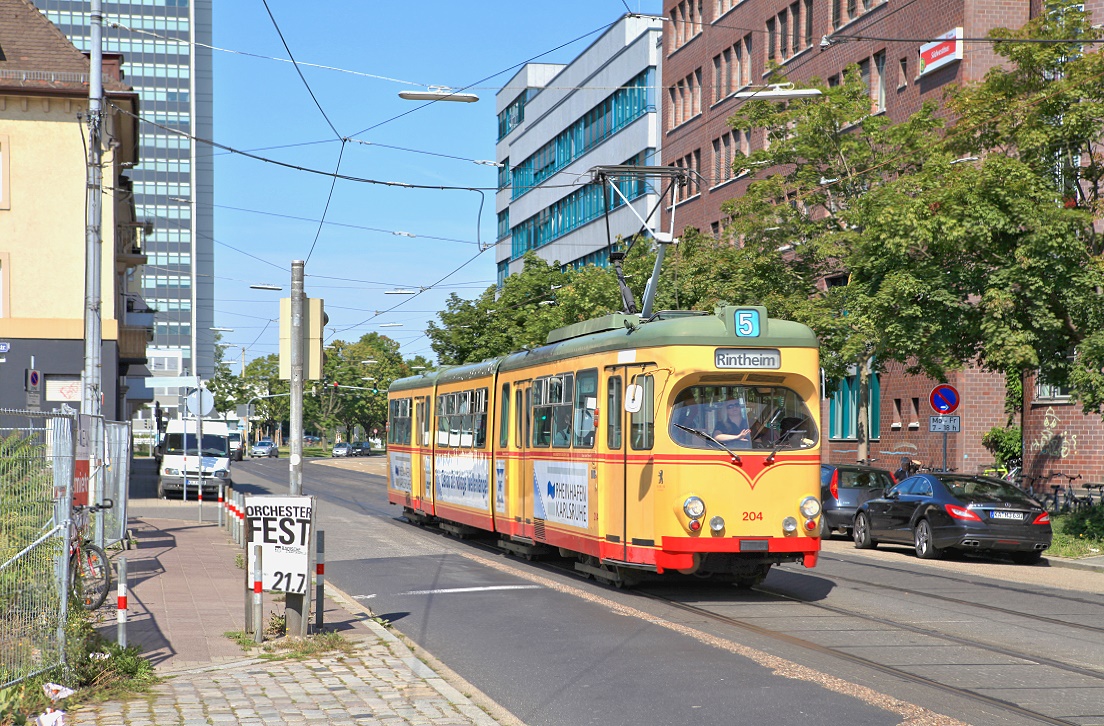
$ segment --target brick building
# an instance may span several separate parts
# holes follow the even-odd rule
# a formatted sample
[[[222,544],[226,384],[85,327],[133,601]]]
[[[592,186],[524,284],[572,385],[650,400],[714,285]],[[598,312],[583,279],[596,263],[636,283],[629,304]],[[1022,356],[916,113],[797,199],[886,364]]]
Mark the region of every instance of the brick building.
[[[998,59],[989,43],[968,40],[983,37],[994,27],[1018,27],[1044,10],[1043,0],[665,0],[661,87],[663,162],[693,170],[700,180],[688,186],[677,201],[677,224],[719,237],[725,225],[722,203],[743,193],[749,180],[732,169],[736,151],[747,153],[762,146],[763,135],[732,130],[726,122],[742,102],[735,93],[766,82],[768,62],[777,62],[780,72],[800,86],[817,79],[831,83],[851,64],[857,64],[870,90],[872,112],[901,122],[927,101],[939,102],[950,87],[979,80]],[[1025,381],[1026,406],[1022,417],[1026,473],[1042,477],[1052,471],[1080,472],[1088,481],[1104,481],[1104,426],[1099,415],[1085,416],[1061,389]],[[904,455],[938,467],[942,462],[943,434],[928,433],[929,395],[936,381],[905,375],[901,366],[891,366],[872,382],[870,457],[892,470]],[[992,462],[980,439],[991,427],[1005,425],[1003,377],[970,369],[949,376],[962,395],[962,432],[948,435],[947,464],[961,471],[974,472]],[[824,459],[840,463],[856,460],[855,421],[858,377],[847,380],[823,406],[823,428],[828,442]],[[1089,0],[1085,10],[1104,18],[1104,0]],[[939,48],[924,39],[947,39]]]

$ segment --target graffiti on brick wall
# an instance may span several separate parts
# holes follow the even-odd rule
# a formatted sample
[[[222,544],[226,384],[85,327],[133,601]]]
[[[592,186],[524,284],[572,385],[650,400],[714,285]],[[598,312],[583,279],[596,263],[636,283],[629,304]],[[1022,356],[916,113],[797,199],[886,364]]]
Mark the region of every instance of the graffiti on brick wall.
[[[1066,458],[1077,453],[1077,434],[1066,430],[1061,430],[1061,421],[1052,407],[1048,407],[1045,413],[1042,429],[1038,436],[1031,443],[1031,451],[1043,457],[1060,458]]]

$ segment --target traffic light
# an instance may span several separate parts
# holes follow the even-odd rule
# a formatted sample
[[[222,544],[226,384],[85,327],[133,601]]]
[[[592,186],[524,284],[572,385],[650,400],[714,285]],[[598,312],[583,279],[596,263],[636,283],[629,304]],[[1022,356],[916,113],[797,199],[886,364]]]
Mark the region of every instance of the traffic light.
[[[379,390],[377,385],[373,385],[371,390],[373,394],[378,394]]]
[[[333,387],[336,392],[339,388],[339,384],[336,380],[333,384]]]

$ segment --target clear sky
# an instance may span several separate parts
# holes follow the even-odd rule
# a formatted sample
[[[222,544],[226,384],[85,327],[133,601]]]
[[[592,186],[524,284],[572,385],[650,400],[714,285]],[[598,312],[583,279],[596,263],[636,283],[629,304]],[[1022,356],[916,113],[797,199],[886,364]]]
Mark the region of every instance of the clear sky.
[[[497,130],[495,94],[525,61],[568,63],[627,11],[659,14],[662,0],[424,0],[420,2],[267,0],[279,34],[262,0],[237,0],[214,3],[214,45],[225,50],[214,50],[215,141],[295,166],[332,173],[339,164],[342,175],[414,184],[495,188],[496,169],[473,161],[494,159]],[[244,346],[247,360],[278,352],[278,298],[290,295],[290,261],[306,259],[306,295],[324,299],[330,322],[326,337],[352,341],[371,331],[386,334],[402,344],[402,354],[434,356],[423,331],[451,293],[473,298],[494,281],[495,193],[487,190],[481,216],[479,193],[395,188],[344,180],[333,183],[329,176],[290,169],[215,150],[215,326],[234,329],[221,334],[230,360],[239,360]],[[401,100],[397,93],[420,85],[471,86],[479,102],[430,104]],[[445,281],[416,297],[383,293],[387,289],[429,287],[448,276]],[[290,62],[287,48],[297,61],[341,69],[300,66],[310,91]],[[256,282],[282,285],[282,293],[249,289]]]

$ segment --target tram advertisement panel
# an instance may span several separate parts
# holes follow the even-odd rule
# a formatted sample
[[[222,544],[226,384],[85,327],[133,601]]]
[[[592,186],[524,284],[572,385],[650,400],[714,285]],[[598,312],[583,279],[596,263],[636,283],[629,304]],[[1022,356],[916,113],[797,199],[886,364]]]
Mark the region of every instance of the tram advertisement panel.
[[[506,486],[506,461],[503,459],[495,459],[495,510],[499,513],[505,513],[506,509],[506,496],[505,492]]]
[[[534,517],[552,522],[585,529],[588,525],[589,500],[588,471],[586,462],[562,462],[534,461]]]
[[[470,455],[446,455],[437,456],[435,469],[436,477],[436,502],[445,503],[477,508],[485,511],[489,509],[489,489],[487,460]]]
[[[391,475],[391,488],[395,490],[410,493],[412,490],[411,454],[394,452],[389,454]]]

